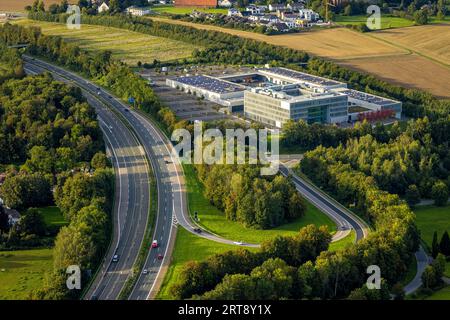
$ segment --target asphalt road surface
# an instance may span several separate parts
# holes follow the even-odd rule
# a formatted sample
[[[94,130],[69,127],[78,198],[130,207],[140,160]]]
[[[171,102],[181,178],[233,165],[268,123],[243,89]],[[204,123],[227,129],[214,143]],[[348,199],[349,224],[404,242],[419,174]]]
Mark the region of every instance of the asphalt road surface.
[[[83,90],[84,95],[97,112],[99,123],[104,135],[116,174],[115,206],[113,212],[115,232],[110,249],[105,258],[96,280],[87,294],[88,299],[94,296],[97,299],[108,300],[117,298],[127,278],[130,274],[137,257],[147,223],[149,208],[149,187],[148,164],[141,145],[129,129],[100,101],[88,91]],[[42,65],[36,61],[28,60],[25,66],[28,73],[41,73],[45,70],[51,71],[57,80],[68,82],[65,78],[58,76],[57,70],[48,65]],[[115,253],[119,256],[118,262],[112,262],[112,258]]]

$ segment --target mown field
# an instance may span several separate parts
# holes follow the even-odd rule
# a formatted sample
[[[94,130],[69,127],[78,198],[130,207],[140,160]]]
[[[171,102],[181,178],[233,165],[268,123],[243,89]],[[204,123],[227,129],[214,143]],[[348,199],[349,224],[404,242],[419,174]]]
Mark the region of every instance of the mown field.
[[[169,268],[166,274],[159,292],[156,299],[173,299],[170,294],[169,290],[172,285],[177,282],[184,263],[191,261],[201,261],[214,254],[236,249],[240,247],[236,246],[223,244],[199,237],[185,230],[181,227],[179,227],[177,233],[176,241]],[[259,250],[252,248],[246,248],[250,250]]]
[[[322,29],[301,33],[269,36],[261,34],[209,25],[204,25],[169,19],[151,17],[151,19],[190,26],[200,29],[219,31],[272,44],[305,51],[311,54],[331,59],[341,65],[361,72],[373,74],[379,78],[398,85],[411,88],[423,89],[441,98],[450,98],[450,82],[445,80],[450,78],[450,68],[437,61],[436,56],[446,59],[449,49],[447,45],[449,28],[447,23],[443,25],[417,26],[405,28],[383,30],[364,34],[344,28]],[[397,43],[396,38],[402,36],[394,34],[404,32],[412,34],[404,45]],[[431,40],[422,37],[422,32],[426,32]],[[383,39],[393,33],[391,40]],[[433,55],[427,55],[431,52],[438,52]],[[424,45],[425,49],[419,49]]]
[[[44,34],[51,35],[59,35],[68,41],[74,42],[86,50],[110,50],[115,58],[123,61],[131,65],[136,65],[138,61],[151,63],[155,59],[162,61],[166,61],[174,59],[189,57],[196,46],[182,42],[159,37],[155,37],[139,33],[116,28],[88,25],[82,25],[80,30],[72,29],[74,30],[67,29],[66,25],[62,24],[27,20],[20,20],[15,23],[27,26],[32,25],[40,26]]]
[[[256,244],[273,237],[277,235],[285,235],[290,236],[294,235],[303,227],[307,225],[312,224],[319,226],[326,224],[331,232],[337,230],[334,222],[327,216],[311,204],[307,203],[307,211],[305,215],[293,222],[268,230],[261,230],[246,228],[238,222],[231,221],[226,219],[224,213],[219,210],[211,204],[203,195],[203,186],[196,176],[193,166],[185,164],[184,169],[187,187],[187,191],[190,213],[198,212],[199,223],[206,229],[225,238],[232,240]]]
[[[6,11],[10,12],[12,11],[16,12],[20,11],[24,11],[25,6],[33,4],[33,0],[1,0],[0,3],[0,11]],[[49,5],[55,3],[61,3],[61,0],[44,0],[45,7],[48,8]]]
[[[52,249],[36,249],[32,250],[8,251],[0,251],[0,300],[27,299],[29,292],[42,286],[45,272],[52,268]]]
[[[450,66],[450,24],[441,24],[437,25],[430,25],[408,28],[402,28],[371,33],[372,36],[398,46],[402,46],[416,52],[421,55],[429,57],[449,66]]]
[[[205,8],[183,7],[175,7],[172,5],[157,5],[151,7],[151,11],[160,13],[181,14],[190,14],[194,10],[201,12],[208,13],[215,13],[226,14],[228,13],[228,9],[222,8]]]
[[[402,27],[413,26],[415,22],[404,18],[390,16],[382,15],[381,18],[381,29],[396,28],[400,28]],[[336,15],[334,19],[335,22],[340,25],[354,24],[355,25],[367,22],[367,15],[358,15],[350,16]]]
[[[430,248],[432,243],[433,233],[436,231],[438,235],[438,240],[440,240],[443,233],[446,231],[450,232],[450,205],[442,207],[430,206],[421,206],[417,207],[414,211],[416,215],[416,222],[419,229],[421,233],[421,237]]]

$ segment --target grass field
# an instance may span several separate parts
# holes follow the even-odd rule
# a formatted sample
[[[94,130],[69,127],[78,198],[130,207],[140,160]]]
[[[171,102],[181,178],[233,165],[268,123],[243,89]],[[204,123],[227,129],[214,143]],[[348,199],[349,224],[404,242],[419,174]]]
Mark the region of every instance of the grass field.
[[[333,221],[327,216],[311,204],[308,203],[307,211],[304,217],[300,218],[293,222],[268,230],[257,230],[244,227],[240,223],[232,221],[226,219],[223,213],[211,204],[203,195],[203,187],[197,178],[194,167],[190,165],[185,165],[184,169],[186,180],[188,193],[189,207],[191,213],[197,211],[200,220],[200,224],[208,230],[221,236],[228,239],[250,243],[260,243],[277,235],[294,235],[303,227],[309,224],[314,224],[318,226],[323,225],[328,225],[330,232],[335,231],[336,227]]]
[[[39,210],[43,217],[46,224],[51,227],[61,227],[68,224],[61,212],[59,208],[55,206],[51,206],[47,207],[39,208]]]
[[[381,29],[396,28],[406,27],[414,25],[414,21],[409,20],[404,18],[381,15]],[[338,25],[356,24],[367,23],[367,16],[363,15],[347,16],[340,15],[336,15],[334,20]]]
[[[344,238],[335,242],[332,242],[329,247],[329,251],[335,251],[343,249],[350,245],[354,244],[356,240],[356,233],[353,229],[350,234]]]
[[[82,25],[80,30],[69,30],[62,24],[27,20],[21,20],[16,23],[23,25],[37,25],[41,27],[44,34],[51,35],[59,35],[68,41],[74,42],[86,50],[110,50],[115,58],[122,60],[131,65],[135,65],[138,61],[145,62],[151,62],[155,59],[162,61],[188,57],[197,46],[178,41],[170,40],[165,38],[155,37],[139,33],[116,28],[88,25]]]
[[[198,261],[203,260],[214,254],[236,249],[239,247],[235,246],[222,244],[199,237],[187,231],[180,227],[177,232],[177,236],[170,266],[163,281],[161,288],[157,296],[158,299],[171,299],[169,289],[171,285],[177,282],[179,275],[179,273],[185,263],[189,261]],[[247,248],[250,250],[256,250],[258,249]]]
[[[414,211],[416,215],[416,223],[421,233],[421,237],[429,247],[431,247],[433,234],[436,230],[438,234],[438,240],[440,240],[442,235],[444,231],[450,232],[450,205],[443,207],[429,206],[417,207]]]
[[[372,74],[388,82],[410,88],[422,89],[442,98],[450,98],[450,82],[442,79],[450,79],[450,67],[441,64],[432,56],[425,54],[436,49],[444,59],[449,51],[448,43],[448,25],[417,26],[405,28],[383,30],[364,34],[344,28],[320,29],[309,32],[269,36],[261,34],[209,25],[197,24],[183,21],[152,17],[151,19],[190,26],[200,29],[219,31],[276,45],[305,51],[311,54],[331,59],[341,65],[362,72]],[[400,32],[402,31],[414,33],[418,40],[412,38],[404,46],[394,41],[383,39],[393,32]],[[427,39],[425,43],[436,41],[437,47],[428,46],[428,51],[424,49],[420,52],[416,52],[415,48],[426,45],[420,43],[421,34],[422,30],[428,34],[429,39],[431,34],[434,40]],[[442,47],[439,47],[439,43],[443,43]]]
[[[26,11],[24,9],[26,5],[31,5],[33,2],[33,0],[1,0],[0,3],[0,11],[17,12],[22,12]],[[61,3],[61,0],[44,0],[45,8],[46,6],[47,9],[50,4],[57,3],[57,4]]]
[[[429,296],[424,300],[450,300],[450,286],[447,286],[435,292],[430,296]]]
[[[28,294],[32,290],[41,288],[44,275],[46,271],[52,268],[52,249],[36,249],[34,250],[12,251],[0,251],[0,300],[22,299],[26,299]]]
[[[201,12],[208,13],[215,13],[226,14],[228,13],[228,9],[220,8],[204,8],[196,7],[198,8],[190,7],[175,7],[172,5],[159,5],[151,7],[151,11],[160,13],[181,14],[190,14],[194,10]]]

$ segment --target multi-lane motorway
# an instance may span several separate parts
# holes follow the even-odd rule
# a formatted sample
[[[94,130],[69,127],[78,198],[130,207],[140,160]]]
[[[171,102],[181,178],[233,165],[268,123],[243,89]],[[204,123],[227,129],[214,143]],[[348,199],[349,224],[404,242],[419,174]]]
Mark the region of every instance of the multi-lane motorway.
[[[191,232],[214,241],[230,244],[236,244],[233,240],[225,239],[204,230],[200,233],[193,231],[197,227],[190,218],[187,203],[183,171],[178,157],[172,153],[172,146],[169,140],[152,121],[138,111],[132,109],[103,89],[75,74],[40,60],[24,57],[28,72],[38,73],[44,70],[49,71],[57,78],[80,87],[90,103],[96,108],[101,126],[113,156],[113,162],[117,172],[116,199],[114,214],[115,230],[113,242],[102,267],[85,298],[110,299],[117,299],[127,279],[130,275],[143,240],[149,212],[149,166],[157,183],[158,206],[153,238],[158,241],[158,248],[151,248],[151,241],[142,245],[149,249],[143,269],[146,273],[140,273],[129,298],[137,300],[151,298],[158,288],[162,267],[168,265],[175,236],[175,230],[179,225]],[[367,231],[365,225],[299,177],[292,178],[299,191],[335,221],[339,228],[333,240],[341,239],[352,228],[356,231],[357,239],[364,237]],[[113,254],[119,254],[118,262],[111,262]],[[285,175],[289,173],[287,168],[281,166],[280,170]],[[259,246],[256,244],[238,244],[248,246]]]

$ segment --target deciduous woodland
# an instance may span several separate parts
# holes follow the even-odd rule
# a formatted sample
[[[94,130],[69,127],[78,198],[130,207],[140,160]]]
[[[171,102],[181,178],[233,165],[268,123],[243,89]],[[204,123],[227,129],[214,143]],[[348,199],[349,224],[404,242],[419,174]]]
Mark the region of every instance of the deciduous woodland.
[[[0,165],[6,169],[6,178],[0,189],[0,194],[6,206],[21,211],[22,217],[16,225],[0,223],[0,248],[7,250],[54,246],[54,265],[45,278],[45,283],[41,290],[29,293],[29,298],[52,299],[78,298],[80,290],[69,291],[66,286],[66,268],[70,265],[79,265],[83,273],[83,284],[88,282],[88,270],[95,270],[108,244],[113,190],[113,173],[104,152],[104,143],[94,109],[86,102],[79,88],[69,86],[55,80],[48,74],[33,76],[25,76],[22,62],[16,51],[0,45],[0,59],[2,67],[6,70],[0,82]],[[69,224],[56,231],[46,225],[39,210],[34,207],[58,205]],[[8,43],[17,43],[29,37],[39,38],[36,30],[18,30],[5,26],[0,28],[1,39]],[[5,213],[3,206],[0,206],[0,222],[4,222]],[[18,36],[15,31],[23,32]]]

